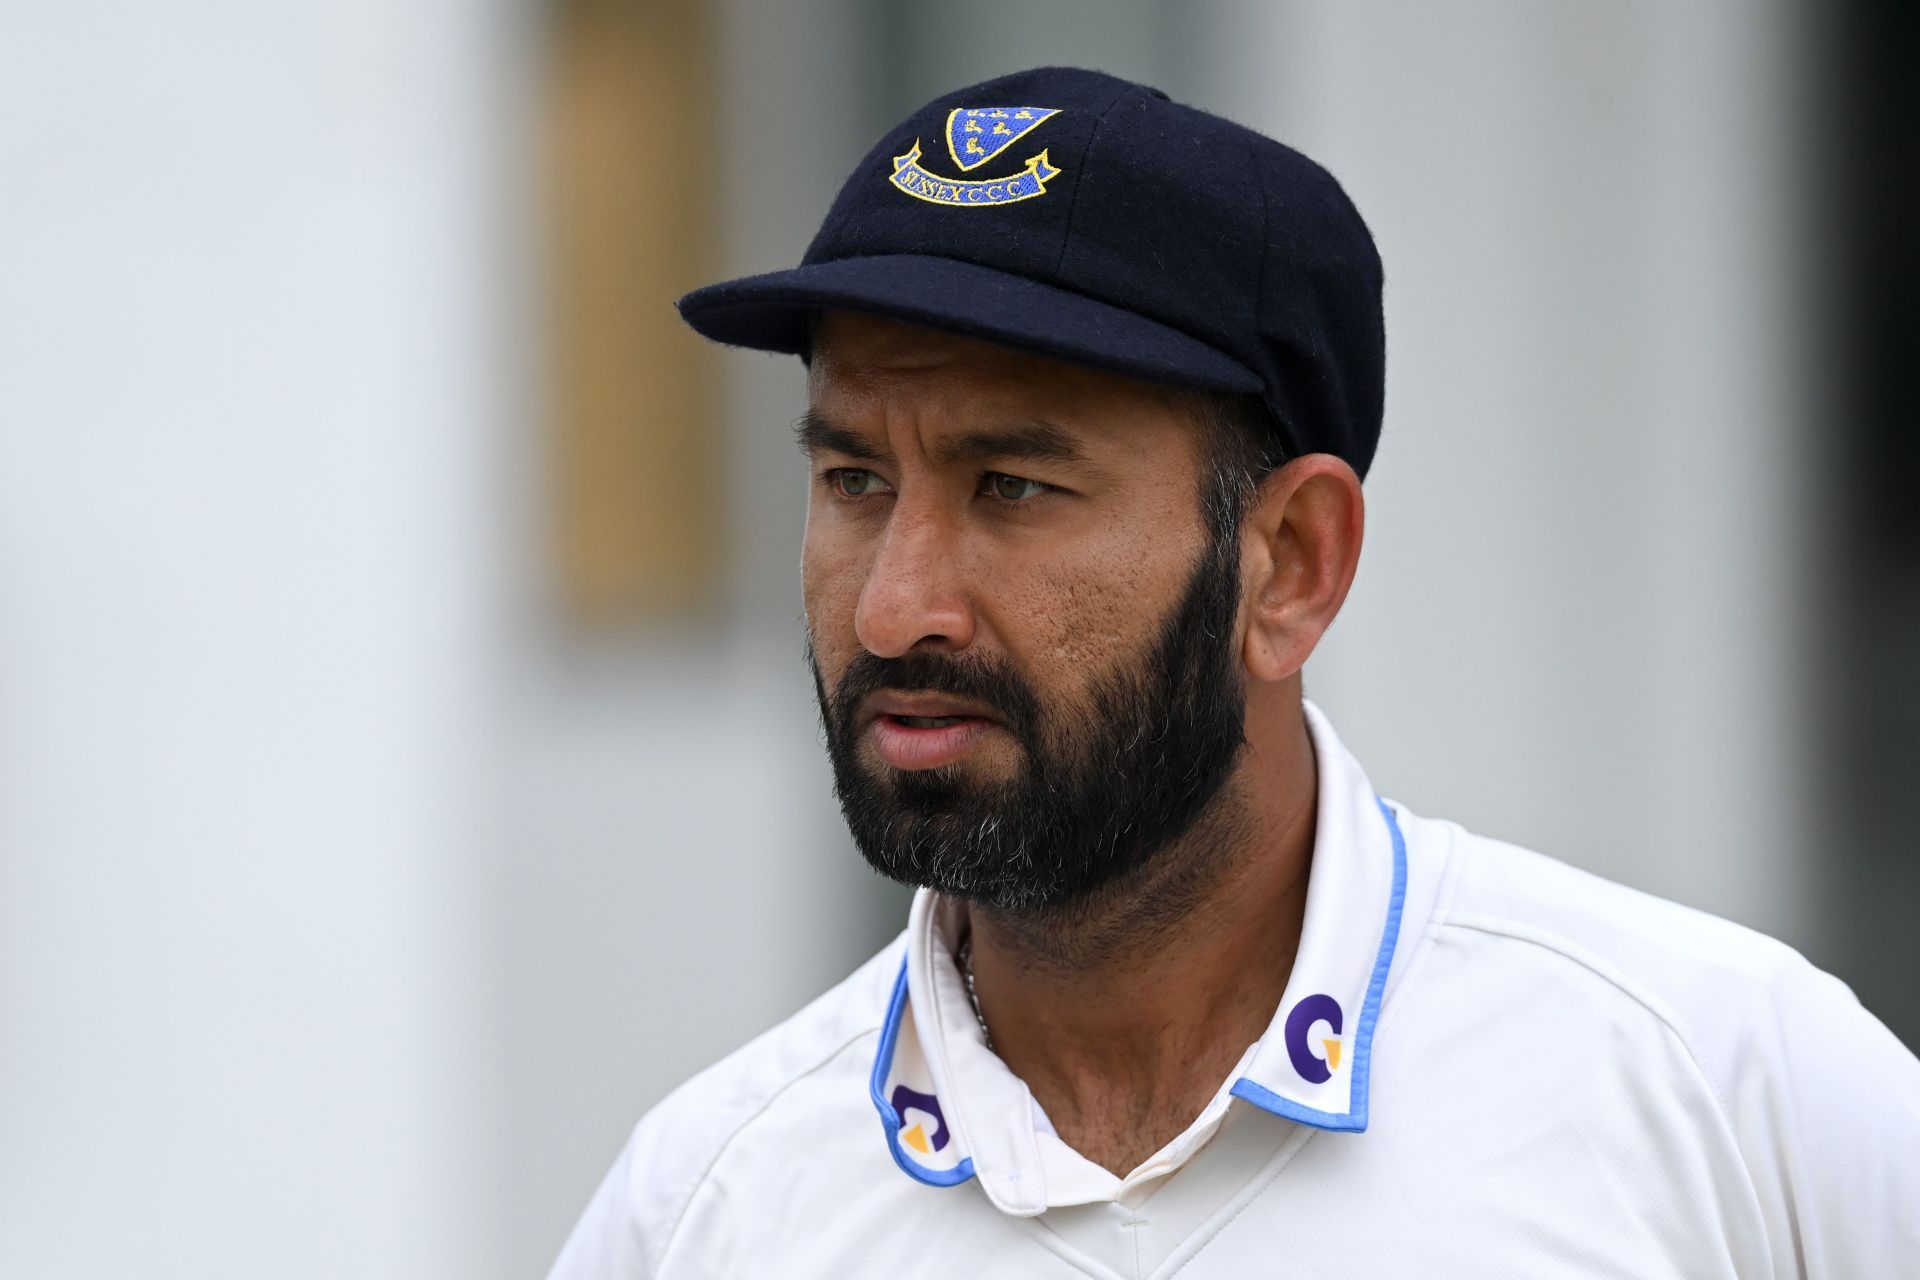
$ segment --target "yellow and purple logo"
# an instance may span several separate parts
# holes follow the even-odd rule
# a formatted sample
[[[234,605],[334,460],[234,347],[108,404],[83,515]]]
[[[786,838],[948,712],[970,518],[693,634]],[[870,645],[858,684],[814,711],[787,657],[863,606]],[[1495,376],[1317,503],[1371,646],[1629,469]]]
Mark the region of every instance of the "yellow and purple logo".
[[[942,1150],[947,1146],[951,1138],[942,1109],[934,1095],[917,1091],[904,1084],[895,1086],[889,1101],[901,1122],[900,1140],[923,1155]]]
[[[1343,1027],[1343,1011],[1335,998],[1325,994],[1313,994],[1302,999],[1288,1015],[1284,1030],[1284,1042],[1294,1070],[1309,1083],[1320,1084],[1328,1080],[1340,1067],[1343,1043],[1340,1037]],[[1314,1029],[1323,1024],[1332,1034],[1317,1037],[1325,1056],[1313,1051]]]

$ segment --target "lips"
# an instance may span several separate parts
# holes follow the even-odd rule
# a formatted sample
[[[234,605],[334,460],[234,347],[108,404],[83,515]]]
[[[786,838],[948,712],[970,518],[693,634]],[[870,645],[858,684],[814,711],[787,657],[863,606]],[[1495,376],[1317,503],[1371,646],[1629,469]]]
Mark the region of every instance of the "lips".
[[[865,712],[869,721],[885,716],[904,721],[948,721],[962,719],[979,719],[997,723],[999,718],[990,707],[976,701],[945,694],[918,694],[883,692],[872,696]]]
[[[984,704],[943,694],[910,694],[889,692],[875,695],[866,708],[867,731],[876,750],[886,762],[902,770],[925,770],[956,762],[965,756],[980,740],[1001,728],[998,718]]]

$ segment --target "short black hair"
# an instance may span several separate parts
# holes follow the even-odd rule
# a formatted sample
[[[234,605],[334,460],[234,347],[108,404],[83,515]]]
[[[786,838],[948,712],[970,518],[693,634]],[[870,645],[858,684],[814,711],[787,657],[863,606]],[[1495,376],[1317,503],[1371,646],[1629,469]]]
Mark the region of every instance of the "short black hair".
[[[1279,425],[1261,396],[1195,390],[1187,396],[1187,405],[1201,433],[1202,497],[1204,515],[1212,538],[1217,542],[1236,536],[1263,479],[1288,460]]]

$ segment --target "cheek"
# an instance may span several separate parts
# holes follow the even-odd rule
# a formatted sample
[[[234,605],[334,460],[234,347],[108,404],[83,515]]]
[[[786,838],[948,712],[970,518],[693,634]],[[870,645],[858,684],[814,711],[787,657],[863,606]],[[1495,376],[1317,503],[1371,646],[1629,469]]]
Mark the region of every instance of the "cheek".
[[[827,658],[854,643],[854,617],[865,578],[864,563],[839,541],[822,534],[811,522],[803,543],[801,571],[803,604],[810,634],[823,666],[830,669],[838,663],[829,663]]]
[[[1184,588],[1190,566],[1189,557],[1137,549],[1130,553],[1079,557],[1023,576],[1003,597],[1010,625],[1022,632],[1012,643],[1031,656],[1032,668],[1047,687],[1065,692],[1075,701],[1083,701],[1095,681],[1121,664],[1136,661],[1155,640],[1160,625]]]

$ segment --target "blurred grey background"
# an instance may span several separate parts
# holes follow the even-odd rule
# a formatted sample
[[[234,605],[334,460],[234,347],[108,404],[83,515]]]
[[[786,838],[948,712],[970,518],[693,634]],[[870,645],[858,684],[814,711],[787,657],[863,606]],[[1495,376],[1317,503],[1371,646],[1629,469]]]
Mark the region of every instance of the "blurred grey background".
[[[1905,812],[1920,768],[1920,413],[1915,390],[1920,17],[1899,3],[1294,1],[1285,3],[471,0],[280,5],[72,3],[0,6],[0,1275],[490,1278],[541,1274],[636,1118],[674,1084],[806,1002],[902,926],[904,895],[863,870],[833,808],[802,661],[796,566],[805,484],[785,429],[802,407],[797,361],[703,350],[667,310],[681,287],[794,262],[848,169],[886,125],[936,92],[1022,66],[1065,61],[1135,76],[1303,148],[1341,177],[1376,232],[1388,271],[1389,400],[1359,586],[1307,678],[1384,795],[1780,935],[1844,978],[1910,1044],[1920,1043],[1920,860]]]

